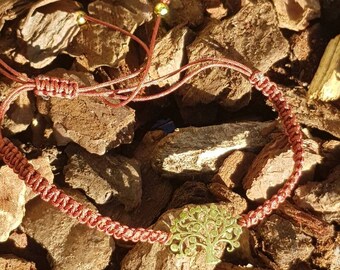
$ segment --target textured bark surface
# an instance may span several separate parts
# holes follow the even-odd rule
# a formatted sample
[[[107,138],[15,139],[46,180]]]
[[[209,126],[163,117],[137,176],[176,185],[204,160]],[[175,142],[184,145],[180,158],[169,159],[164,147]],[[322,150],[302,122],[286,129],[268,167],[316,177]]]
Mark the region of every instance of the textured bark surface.
[[[262,2],[256,5],[249,4],[244,7],[232,18],[221,21],[213,21],[209,23],[188,48],[189,62],[205,57],[226,57],[243,62],[264,72],[268,70],[272,64],[288,55],[289,44],[277,27],[277,22],[274,9],[270,2]],[[201,73],[184,86],[180,93],[184,105],[196,105],[200,103],[206,104],[215,101],[232,110],[236,110],[248,104],[250,99],[251,85],[239,74],[233,71],[215,68]]]
[[[62,213],[55,208],[39,199],[35,199],[27,205],[27,211],[22,224],[24,230],[28,235],[47,249],[52,264],[54,269],[103,269],[109,264],[110,258],[115,246],[111,237],[97,231],[94,231]],[[72,190],[71,195],[81,201],[94,210],[95,208],[84,196]]]
[[[107,154],[102,156],[91,154],[79,147],[73,145],[67,147],[66,152],[69,158],[68,163],[64,168],[65,181],[71,186],[76,189],[81,189],[85,191],[86,195],[93,199],[97,204],[104,204],[112,200],[117,200],[125,206],[127,210],[131,210],[139,205],[141,201],[142,191],[142,187],[140,171],[140,165],[137,160],[127,158],[120,155],[111,155]]]
[[[123,143],[127,143],[131,142],[134,132],[133,128],[135,119],[134,111],[127,107],[123,107],[116,109],[111,108],[102,103],[98,98],[81,97],[72,100],[53,98],[46,102],[40,98],[38,101],[38,108],[41,114],[48,114],[53,123],[54,133],[58,145],[65,145],[71,141],[73,141],[81,146],[91,153],[102,155],[107,151],[118,146]],[[49,76],[55,76],[62,77],[77,81],[82,85],[89,85],[94,83],[93,77],[89,73],[75,72],[68,72],[65,70],[59,69],[49,73]]]
[[[232,151],[238,149],[255,149],[263,146],[266,142],[268,135],[275,127],[275,122],[244,122],[235,124],[226,124],[215,126],[210,126],[198,128],[191,127],[180,129],[174,133],[167,136],[158,143],[153,153],[152,164],[155,169],[166,176],[187,176],[205,173],[211,173],[216,171],[222,158]]]

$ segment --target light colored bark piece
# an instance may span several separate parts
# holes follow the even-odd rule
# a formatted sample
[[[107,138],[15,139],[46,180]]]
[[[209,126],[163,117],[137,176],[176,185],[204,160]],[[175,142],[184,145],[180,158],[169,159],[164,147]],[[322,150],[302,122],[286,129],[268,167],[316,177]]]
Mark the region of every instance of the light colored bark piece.
[[[203,22],[204,18],[204,8],[203,4],[201,0],[171,0],[170,7],[169,5],[170,10],[169,15],[164,17],[164,19],[168,25],[173,26],[184,24],[188,24],[192,26],[198,26]],[[159,1],[154,0],[154,3],[158,3]]]
[[[218,164],[228,153],[237,149],[255,149],[264,145],[267,141],[268,135],[275,127],[275,122],[240,122],[213,126],[199,127],[194,127],[182,128],[167,136],[158,143],[152,155],[152,165],[157,171],[167,176],[191,176],[200,174],[217,172]]]
[[[54,269],[62,270],[71,269],[94,269],[101,270],[108,266],[113,251],[115,246],[112,237],[93,229],[91,229],[84,225],[80,224],[74,219],[66,215],[54,207],[38,198],[27,205],[27,209],[25,217],[22,224],[24,231],[32,238],[44,247],[48,252],[50,261]],[[95,210],[95,207],[88,202],[84,196],[74,191],[69,191],[73,197]]]
[[[290,175],[294,166],[293,154],[287,142],[287,138],[283,135],[280,137],[267,144],[257,156],[252,164],[243,180],[243,184],[247,197],[251,200],[259,202],[262,202],[274,195],[287,179]],[[308,139],[304,140],[304,159],[302,175],[302,181],[313,180],[315,167],[323,158],[318,154],[319,146],[315,141]]]
[[[17,37],[21,42],[21,46],[17,46],[15,52],[10,53],[10,57],[15,61],[21,64],[29,63],[33,67],[39,69],[44,67],[51,63],[68,45],[77,34],[79,31],[79,27],[77,23],[77,16],[74,12],[80,8],[72,1],[63,1],[63,9],[59,8],[60,3],[54,3],[45,7],[41,7],[28,17],[26,18],[17,32]]]
[[[33,118],[33,104],[29,99],[26,92],[20,94],[18,98],[14,101],[9,110],[6,114],[4,121],[4,127],[5,131],[14,134],[21,132],[27,129],[31,122]],[[13,83],[9,85],[4,82],[0,81],[0,103],[16,88],[16,84]]]
[[[246,174],[251,164],[256,156],[254,153],[236,150],[229,155],[223,162],[223,163],[219,169],[217,174],[213,177],[212,181],[221,183],[225,184],[229,188],[233,188],[242,186],[242,179]]]
[[[0,31],[7,20],[12,20],[14,19],[24,11],[32,3],[27,3],[27,1],[25,0],[2,0],[0,3]]]
[[[66,52],[72,56],[77,57],[78,61],[82,62],[85,67],[92,71],[100,66],[112,66],[118,63],[125,56],[129,49],[129,45],[130,37],[124,35],[119,32],[97,24],[89,23],[91,25],[82,27],[81,30],[66,50]],[[88,11],[90,15],[105,22],[116,25],[131,33],[133,33],[137,27],[150,17],[150,8],[144,9],[145,17],[141,17],[140,13],[134,13],[127,8],[119,4],[101,0],[96,0],[88,5]]]
[[[0,187],[1,185],[0,194],[0,242],[3,242],[7,240],[12,230],[18,227],[21,223],[25,213],[25,204],[31,199],[36,196],[31,190],[30,188],[26,187],[25,183],[18,178],[17,174],[14,173],[12,169],[7,166],[2,166],[0,169]],[[51,170],[49,166],[49,160],[46,158],[37,158],[39,159],[30,160],[30,162],[51,184],[53,181],[53,175]]]
[[[340,139],[340,110],[336,106],[331,103],[326,103],[319,101],[313,100],[307,101],[306,95],[306,91],[302,88],[293,88],[281,87],[289,104],[290,104],[297,118],[300,123],[310,127],[316,128],[327,132]]]
[[[278,15],[279,27],[288,29],[298,31],[306,29],[309,24],[309,21],[320,17],[321,10],[319,0],[284,0],[286,1],[278,0],[274,0],[275,9]]]
[[[180,270],[187,269],[210,270],[215,269],[217,262],[208,264],[205,250],[201,247],[192,258],[184,256],[182,258],[178,258],[170,249],[168,245],[160,244],[156,243],[151,245],[146,243],[137,243],[135,246],[124,258],[121,265],[121,270],[133,270],[137,269],[142,270]],[[179,218],[180,213],[186,209],[190,210],[197,205],[188,205],[182,208],[170,210],[161,216],[153,227],[153,229],[167,231],[169,231],[169,226],[174,219]],[[215,251],[215,255],[218,257],[222,256],[227,243],[221,241],[218,244],[214,245]],[[224,204],[206,204],[205,206],[210,207],[214,205],[220,210],[229,210]],[[209,232],[209,228],[202,225],[200,232],[204,235]],[[210,240],[214,240],[212,236]],[[197,241],[202,240],[197,238]]]
[[[127,210],[131,210],[139,205],[141,201],[142,187],[140,172],[140,166],[138,161],[117,155],[113,156],[108,154],[101,156],[88,153],[87,151],[79,147],[73,145],[67,147],[65,150],[69,158],[68,163],[64,169],[65,181],[74,188],[79,188],[85,191],[86,195],[93,199],[97,204],[104,204],[113,199],[115,199],[124,204]]]
[[[333,222],[340,224],[340,165],[338,165],[331,173],[328,178],[324,181],[320,182],[310,182],[304,185],[299,187],[295,190],[295,194],[293,198],[295,203],[302,208],[310,211],[310,210],[315,212],[325,220],[330,223]]]
[[[77,143],[91,153],[102,155],[107,151],[123,143],[130,143],[134,133],[134,124],[135,118],[134,111],[127,107],[123,107],[116,109],[109,107],[97,98],[85,97],[80,96],[73,100],[58,98],[51,98],[48,102],[38,98],[38,109],[40,113],[49,115],[53,123],[54,133],[58,145],[64,145],[72,141]],[[87,73],[68,71],[60,68],[48,73],[48,75],[72,80],[76,81],[82,85],[89,85],[94,83],[93,76]]]
[[[37,268],[36,269],[35,263],[27,261],[23,259],[10,254],[3,254],[5,255],[0,255],[0,269],[5,270],[36,270]]]
[[[244,7],[235,15],[220,22],[212,21],[207,25],[192,44],[188,48],[189,62],[190,62],[206,57],[225,57],[237,61],[265,72],[277,61],[287,56],[289,49],[288,41],[285,39],[277,26],[276,14],[272,5],[269,1],[254,4],[250,3]],[[196,105],[200,103],[209,103],[215,101],[232,110],[236,110],[248,104],[250,99],[251,85],[245,78],[238,73],[229,70],[217,68],[212,68],[199,74],[189,81],[186,85],[182,87],[179,93],[183,100],[183,104],[189,106]]]
[[[315,99],[327,102],[336,100],[340,98],[340,35],[338,35],[328,43],[328,44],[322,58],[317,71],[310,85],[308,93],[308,98]]]
[[[153,57],[152,65],[149,71],[148,75],[150,78],[152,80],[168,74],[178,69],[183,65],[183,61],[185,56],[185,47],[193,35],[192,31],[186,27],[177,27],[173,29],[156,44]],[[179,74],[163,80],[157,83],[161,87],[168,85],[172,85],[180,79],[181,74]]]
[[[291,269],[291,266],[298,262],[307,260],[311,255],[314,249],[312,238],[300,232],[300,228],[295,226],[289,221],[275,214],[273,214],[264,222],[258,227],[257,231],[259,239],[259,246],[263,247],[263,251],[276,265],[277,269]]]
[[[207,12],[210,16],[212,18],[217,19],[221,19],[226,16],[227,16],[228,12],[228,8],[227,7],[226,8],[224,2],[226,1],[216,0],[207,0],[203,2],[205,6]]]

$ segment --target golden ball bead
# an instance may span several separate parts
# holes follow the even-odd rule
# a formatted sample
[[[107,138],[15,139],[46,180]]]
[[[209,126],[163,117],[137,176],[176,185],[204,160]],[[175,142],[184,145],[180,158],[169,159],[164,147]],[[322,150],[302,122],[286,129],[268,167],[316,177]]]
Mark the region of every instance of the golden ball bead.
[[[168,5],[167,5],[163,3],[159,3],[155,6],[154,10],[155,14],[162,17],[168,14],[169,13],[169,9]]]

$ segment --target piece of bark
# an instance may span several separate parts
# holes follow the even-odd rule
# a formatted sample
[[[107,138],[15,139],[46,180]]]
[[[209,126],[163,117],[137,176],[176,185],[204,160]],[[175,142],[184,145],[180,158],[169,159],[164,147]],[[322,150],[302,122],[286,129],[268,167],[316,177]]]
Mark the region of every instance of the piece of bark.
[[[307,101],[306,95],[306,91],[302,88],[293,88],[281,87],[289,104],[290,104],[299,122],[307,126],[319,129],[327,132],[340,139],[340,110],[336,106],[332,104],[314,100]]]
[[[275,214],[273,214],[256,228],[262,251],[270,261],[271,259],[276,266],[276,269],[285,270],[291,269],[302,261],[302,262],[308,259],[312,253],[314,249],[312,238],[301,233],[299,227],[295,227],[291,222]]]
[[[240,214],[244,212],[247,208],[247,204],[246,200],[236,193],[231,190],[223,184],[219,183],[209,183],[208,187],[210,191],[217,199],[219,201],[225,202],[235,206],[236,207],[234,211],[236,213]]]
[[[237,149],[254,149],[262,147],[268,141],[268,135],[275,127],[275,122],[240,122],[213,126],[199,127],[194,127],[182,128],[167,136],[158,143],[152,155],[152,165],[154,169],[166,176],[183,176],[187,177],[206,173],[210,174],[217,171],[222,159],[230,152]]]
[[[0,242],[3,242],[7,240],[12,230],[18,227],[21,223],[25,213],[25,204],[31,199],[37,195],[32,192],[30,188],[27,187],[23,181],[18,178],[17,174],[14,173],[12,169],[7,166],[2,166],[0,169],[0,186],[2,187],[0,190]],[[28,161],[51,183],[53,182],[53,175],[49,165],[49,160],[45,158],[40,157],[40,158]]]
[[[73,100],[57,98],[52,98],[46,101],[39,97],[37,103],[38,109],[40,113],[49,115],[53,123],[54,133],[58,145],[65,145],[71,141],[73,141],[81,146],[91,153],[102,155],[107,151],[118,146],[123,143],[130,143],[134,133],[134,124],[135,118],[134,111],[127,107],[122,107],[114,109],[106,105],[96,98],[80,96]],[[94,84],[93,76],[87,73],[71,71],[67,71],[63,69],[56,69],[48,73],[48,75],[72,80],[76,81],[82,85],[89,85]]]
[[[226,16],[228,15],[228,8],[224,6],[226,5],[223,3],[226,1],[216,0],[207,0],[203,2],[205,6],[205,8],[210,17],[216,19],[221,19]]]
[[[320,17],[320,12],[321,10],[319,0],[288,0],[284,1],[278,0],[274,0],[275,9],[278,15],[279,27],[288,29],[298,31],[306,29],[309,24],[309,21]]]
[[[66,215],[54,207],[38,198],[28,203],[26,214],[22,224],[24,231],[32,238],[49,251],[49,259],[54,269],[78,269],[82,270],[89,269],[96,269],[101,270],[108,266],[113,251],[115,247],[112,237],[93,229],[91,229],[84,225],[80,224],[74,219]],[[96,208],[88,202],[84,196],[74,191],[67,191],[71,195],[79,201],[85,204],[93,210]]]
[[[237,188],[242,186],[242,179],[243,179],[256,156],[254,153],[236,150],[229,155],[223,162],[223,163],[219,169],[217,174],[213,177],[212,182],[216,182],[225,184],[229,189]]]
[[[103,66],[111,66],[115,65],[124,58],[129,49],[130,37],[127,36],[103,26],[91,23],[91,27],[82,27],[79,33],[70,44],[66,50],[66,52],[72,56],[77,57],[78,61],[82,63],[85,68],[92,71],[98,67]],[[132,34],[141,23],[150,18],[150,13],[151,11],[148,6],[144,10],[144,14],[142,17],[140,12],[136,13],[116,2],[112,4],[112,1],[96,0],[88,5],[88,11],[90,15],[103,21],[120,27]],[[144,3],[139,3],[140,5]]]
[[[168,74],[180,68],[183,64],[185,57],[185,46],[189,43],[193,36],[192,31],[187,27],[175,27],[160,40],[157,43],[154,50],[153,59],[148,75],[151,81]],[[157,84],[161,87],[168,85],[172,85],[180,79],[181,74],[178,74],[167,79],[160,80]]]
[[[318,179],[326,179],[328,176],[331,170],[335,168],[339,163],[340,157],[340,141],[334,140],[330,140],[323,143],[322,143],[321,147],[320,152],[323,157],[323,161],[318,168]]]
[[[167,205],[171,198],[172,193],[173,189],[172,185],[165,179],[163,179],[157,174],[149,167],[145,167],[141,169],[142,179],[142,196],[140,205],[132,211],[127,212],[124,207],[116,202],[109,203],[101,207],[101,211],[106,215],[110,216],[112,219],[117,220],[123,224],[133,227],[147,227],[151,225],[160,215]]]
[[[340,269],[340,234],[338,231],[333,239],[329,239],[325,242],[317,242],[316,244],[316,248],[312,255],[312,258],[313,264],[323,269],[332,270],[336,270]]]
[[[6,133],[15,134],[26,130],[32,121],[33,117],[33,106],[32,102],[28,98],[27,92],[25,92],[20,94],[16,100],[15,100],[6,114],[5,118],[3,122],[4,129]],[[4,82],[0,81],[0,103],[17,87],[15,83],[8,84]]]
[[[275,139],[266,145],[257,156],[252,164],[243,180],[243,186],[246,191],[246,194],[249,199],[257,202],[261,202],[273,196],[288,178],[292,172],[294,166],[293,153],[287,141],[287,138],[282,134],[281,136]],[[300,181],[304,181],[305,182],[313,179],[316,165],[321,162],[322,158],[319,154],[319,148],[318,143],[310,139],[306,139],[303,143],[305,152],[304,153],[304,160],[302,174]]]
[[[287,56],[289,49],[289,45],[277,26],[276,14],[271,3],[267,1],[255,4],[250,3],[244,7],[234,16],[221,22],[213,21],[206,26],[192,44],[188,48],[189,62],[195,61],[204,57],[225,57],[237,61],[265,72],[277,61]],[[245,78],[238,73],[233,71],[218,68],[214,68],[202,72],[184,85],[178,93],[182,97],[184,106],[192,106],[201,103],[206,104],[214,101],[218,102],[225,107],[231,110],[236,110],[247,105],[250,100],[251,85]]]
[[[179,208],[183,207],[188,204],[201,204],[210,203],[214,201],[205,183],[194,181],[187,181],[177,189],[175,190],[171,200],[167,207],[167,209]]]
[[[203,248],[199,249],[192,258],[186,256],[180,257],[170,250],[170,246],[156,243],[151,245],[146,243],[137,243],[135,246],[124,258],[121,265],[121,270],[133,270],[137,269],[142,270],[159,270],[196,269],[213,270],[218,261],[207,263],[206,252]],[[169,231],[169,225],[177,218],[181,218],[179,215],[185,210],[189,210],[198,206],[194,205],[188,205],[180,209],[173,209],[168,211],[160,217],[153,227],[153,229],[165,231]],[[221,241],[220,243],[214,246],[214,255],[219,258],[223,253],[227,243]],[[227,207],[221,204],[207,204],[203,206],[209,209],[215,205],[219,211],[224,211],[228,209]],[[205,235],[211,231],[203,225],[199,233]],[[185,222],[189,222],[191,221],[183,220]],[[200,239],[196,240],[200,242]]]
[[[293,198],[295,203],[302,208],[311,211],[315,212],[321,217],[328,222],[335,222],[340,225],[340,165],[338,165],[330,174],[328,178],[324,181],[320,182],[310,182],[304,185],[299,187],[295,190],[295,194]]]
[[[216,270],[265,270],[264,268],[254,267],[250,265],[244,266],[240,266],[225,262],[223,262],[219,264],[213,269]]]
[[[88,153],[87,151],[76,145],[69,145],[65,151],[69,158],[68,163],[64,169],[65,181],[74,188],[79,188],[85,191],[86,195],[93,199],[97,204],[104,204],[113,199],[115,199],[124,204],[127,210],[131,210],[139,205],[141,201],[142,187],[140,172],[140,166],[138,161],[118,155],[113,156],[108,154],[101,156]]]
[[[183,24],[188,24],[191,26],[197,26],[203,23],[204,17],[204,8],[203,4],[201,0],[172,0],[169,6],[170,10],[168,15],[164,17],[165,22],[172,27]],[[157,0],[153,0],[154,5],[158,3]]]
[[[324,101],[334,101],[340,99],[340,35],[338,35],[328,43],[328,44],[322,58],[317,71],[310,85],[308,93],[308,99],[314,99]]]
[[[284,216],[291,221],[298,227],[307,235],[311,236],[322,242],[326,241],[334,236],[334,229],[332,225],[330,225],[323,221],[317,218],[312,215],[297,208],[292,204],[288,202],[284,202],[279,208],[279,212]]]
[[[37,269],[35,263],[27,261],[21,258],[19,258],[11,254],[2,254],[4,255],[0,255],[0,269],[7,270],[35,270]]]
[[[2,30],[3,26],[4,25],[6,21],[15,19],[18,15],[19,15],[26,9],[27,9],[30,4],[25,0],[2,0],[0,3],[0,30]]]
[[[77,17],[74,12],[79,10],[79,6],[73,1],[63,1],[63,9],[61,10],[58,2],[40,8],[26,18],[26,19],[17,31],[17,43],[15,46],[15,53],[9,55],[12,59],[22,65],[27,63],[34,68],[39,69],[44,67],[51,63],[70,43],[80,30],[76,19]]]

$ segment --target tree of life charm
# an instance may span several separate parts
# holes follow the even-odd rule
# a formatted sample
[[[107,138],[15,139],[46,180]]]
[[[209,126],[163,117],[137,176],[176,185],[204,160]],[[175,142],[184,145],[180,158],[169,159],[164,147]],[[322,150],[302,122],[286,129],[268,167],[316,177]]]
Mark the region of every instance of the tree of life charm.
[[[216,249],[218,245],[224,242],[227,244],[226,250],[229,252],[240,246],[238,239],[243,229],[237,223],[237,219],[233,217],[224,209],[217,207],[217,205],[212,204],[210,205],[199,205],[181,212],[179,217],[172,222],[170,230],[171,234],[171,238],[168,243],[170,246],[171,251],[180,256],[184,256],[193,257],[200,250],[205,249],[206,253],[206,262],[209,264],[217,264],[220,260],[216,255]]]

